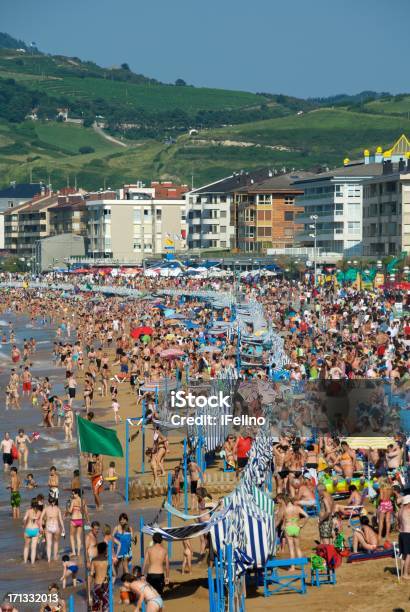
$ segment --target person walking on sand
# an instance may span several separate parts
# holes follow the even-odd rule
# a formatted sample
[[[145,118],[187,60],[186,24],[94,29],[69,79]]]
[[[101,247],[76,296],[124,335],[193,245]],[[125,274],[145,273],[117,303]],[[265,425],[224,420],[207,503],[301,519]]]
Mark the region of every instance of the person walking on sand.
[[[147,581],[159,594],[162,598],[164,586],[168,584],[170,568],[168,554],[164,547],[162,545],[162,536],[158,533],[154,533],[153,538],[153,545],[146,549],[143,568],[143,572],[147,577]]]

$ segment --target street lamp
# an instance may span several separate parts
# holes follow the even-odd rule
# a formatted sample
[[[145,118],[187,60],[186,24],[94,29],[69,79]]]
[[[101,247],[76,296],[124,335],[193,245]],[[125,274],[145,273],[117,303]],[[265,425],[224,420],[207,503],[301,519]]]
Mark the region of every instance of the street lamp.
[[[316,287],[317,265],[317,223],[318,215],[311,215],[310,218],[313,222],[313,224],[309,225],[309,228],[314,230],[314,232],[309,236],[314,238],[314,287]]]

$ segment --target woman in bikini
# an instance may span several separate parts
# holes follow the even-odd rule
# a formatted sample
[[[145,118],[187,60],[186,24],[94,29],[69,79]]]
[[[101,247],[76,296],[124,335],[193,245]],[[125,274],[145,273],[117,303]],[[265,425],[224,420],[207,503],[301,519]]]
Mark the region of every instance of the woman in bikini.
[[[25,433],[23,429],[19,429],[18,434],[16,437],[15,442],[18,452],[18,457],[19,467],[23,469],[27,469],[28,465],[28,453],[29,455],[28,444],[32,442],[29,437]]]
[[[71,556],[79,556],[81,551],[82,543],[82,528],[84,519],[89,523],[88,510],[87,505],[81,497],[81,492],[79,488],[72,491],[72,498],[67,512],[70,516],[70,532]]]
[[[64,534],[64,524],[60,508],[58,506],[57,498],[53,497],[49,497],[49,505],[42,511],[41,518],[41,523],[44,527],[46,541],[47,559],[49,564],[51,562],[52,552],[54,560],[58,560],[58,551],[60,536]]]
[[[379,495],[378,518],[378,535],[379,543],[381,546],[384,526],[385,526],[385,540],[389,541],[391,526],[391,520],[394,513],[394,509],[392,501],[393,489],[387,479],[380,479],[379,484]]]
[[[306,513],[301,507],[294,504],[293,498],[292,498],[285,494],[283,497],[284,504],[283,511],[284,514],[283,519],[285,537],[289,550],[289,554],[290,558],[299,558],[303,557],[300,545],[300,532],[304,525],[300,525],[299,522],[300,518],[308,520],[308,516]],[[295,569],[291,567],[290,570]]]
[[[121,580],[125,588],[137,596],[137,605],[136,610],[140,610],[143,602],[146,604],[146,612],[160,612],[163,608],[164,603],[161,597],[155,589],[142,577],[138,579],[127,573],[122,576]]]
[[[41,513],[38,507],[36,498],[34,498],[31,503],[31,507],[27,511],[23,519],[24,531],[24,548],[23,555],[24,563],[27,563],[30,551],[31,564],[34,564],[36,558],[38,539],[39,539],[41,522],[40,521]]]

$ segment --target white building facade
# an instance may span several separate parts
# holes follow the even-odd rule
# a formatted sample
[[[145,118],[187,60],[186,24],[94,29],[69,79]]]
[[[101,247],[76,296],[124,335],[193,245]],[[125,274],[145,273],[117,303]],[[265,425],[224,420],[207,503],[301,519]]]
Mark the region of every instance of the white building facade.
[[[332,172],[319,174],[311,179],[296,181],[295,185],[304,189],[304,194],[296,198],[296,205],[304,207],[304,212],[297,215],[297,222],[304,226],[302,231],[298,234],[297,239],[304,246],[313,247],[316,233],[316,245],[318,253],[328,254],[335,253],[347,256],[361,256],[362,250],[363,226],[362,222],[363,206],[363,182],[370,176],[381,173],[381,164],[366,164],[347,165]]]
[[[88,220],[89,256],[96,258],[105,258],[114,259],[120,262],[141,262],[145,257],[186,250],[187,244],[186,204],[184,200],[154,200],[149,194],[141,192],[140,195],[135,194],[133,199],[122,199],[92,200],[87,202]]]

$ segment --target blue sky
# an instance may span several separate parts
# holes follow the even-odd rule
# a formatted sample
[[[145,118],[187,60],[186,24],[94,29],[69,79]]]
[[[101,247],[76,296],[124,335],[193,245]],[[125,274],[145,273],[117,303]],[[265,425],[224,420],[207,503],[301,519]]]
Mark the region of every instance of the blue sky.
[[[181,78],[194,85],[288,94],[304,97],[358,92],[367,89],[397,93],[410,90],[410,84],[407,77],[410,57],[410,39],[408,32],[410,0],[283,0],[147,0],[69,0],[65,2],[52,0],[3,0],[0,9],[0,29],[28,42],[35,41],[42,51],[89,59],[106,66],[128,62],[133,70],[166,82]]]

